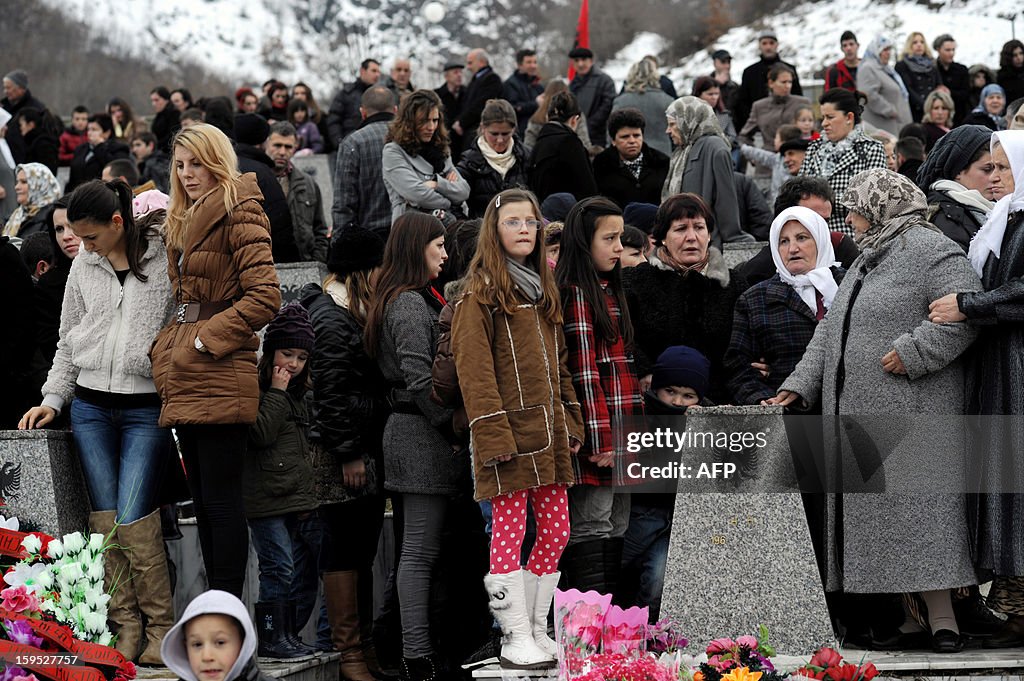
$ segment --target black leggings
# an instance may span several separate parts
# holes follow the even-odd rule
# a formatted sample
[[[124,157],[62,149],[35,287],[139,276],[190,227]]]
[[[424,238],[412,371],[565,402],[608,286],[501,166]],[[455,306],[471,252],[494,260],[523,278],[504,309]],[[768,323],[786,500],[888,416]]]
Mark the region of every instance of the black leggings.
[[[248,528],[244,513],[240,462],[245,459],[249,426],[237,424],[224,425],[189,425],[175,427],[180,445],[190,491],[193,499],[209,589],[219,589],[241,597],[245,577],[249,543]]]

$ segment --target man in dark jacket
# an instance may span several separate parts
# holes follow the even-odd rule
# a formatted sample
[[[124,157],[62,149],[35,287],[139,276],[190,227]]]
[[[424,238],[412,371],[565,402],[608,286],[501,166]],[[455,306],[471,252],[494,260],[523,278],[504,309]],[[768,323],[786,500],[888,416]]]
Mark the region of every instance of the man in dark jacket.
[[[445,83],[433,91],[439,96],[444,108],[443,114],[445,125],[449,132],[452,158],[453,163],[458,163],[462,146],[462,138],[453,129],[454,124],[461,114],[466,98],[466,88],[463,84],[462,73],[464,66],[460,61],[450,60],[444,65],[444,75]]]
[[[170,160],[168,155],[157,147],[156,137],[151,132],[141,132],[134,136],[131,142],[131,148],[132,154],[135,158],[139,172],[139,181],[143,184],[152,181],[161,192],[168,193],[169,187]]]
[[[274,161],[261,149],[269,134],[269,125],[263,117],[254,113],[235,115],[233,134],[236,142],[235,149],[238,159],[239,171],[243,173],[252,172],[256,174],[259,188],[263,195],[263,207],[270,223],[274,263],[301,262],[292,223],[291,215],[285,194],[277,180]]]
[[[576,99],[581,111],[585,117],[592,145],[603,147],[607,144],[606,127],[616,94],[613,80],[594,65],[594,53],[588,48],[576,47],[568,55],[572,61],[576,74],[569,86]]]
[[[363,229],[375,232],[385,241],[390,231],[392,210],[387,192],[383,190],[382,155],[389,124],[393,120],[396,110],[396,99],[389,88],[374,85],[363,94],[360,111],[364,121],[357,130],[344,139],[338,151],[334,181],[332,220],[334,237],[352,229]]]
[[[669,166],[669,157],[647,145],[643,140],[646,123],[643,115],[638,109],[624,108],[612,112],[608,121],[608,133],[612,145],[596,156],[593,161],[594,175],[600,193],[613,201],[622,208],[632,202],[658,204]]]
[[[531,49],[521,49],[516,52],[517,70],[504,82],[503,91],[503,97],[511,103],[517,114],[518,129],[521,136],[525,135],[526,128],[530,117],[537,111],[542,93],[544,89],[538,76],[538,63],[536,52]]]
[[[39,163],[45,165],[56,176],[58,163],[59,138],[46,128],[46,112],[30,107],[24,107],[19,112],[16,123],[20,130],[25,146],[25,163]]]
[[[159,86],[150,91],[151,104],[156,114],[151,124],[150,129],[157,139],[157,148],[169,153],[171,139],[180,127],[180,113],[170,102],[170,91],[164,86]]]
[[[954,127],[960,125],[970,111],[970,77],[968,67],[963,64],[954,61],[957,44],[951,35],[944,34],[937,37],[932,43],[937,55],[936,64],[943,84],[948,90],[954,104]]]
[[[471,74],[471,79],[466,91],[465,100],[459,116],[452,129],[463,138],[462,148],[464,149],[473,142],[483,109],[488,99],[502,98],[503,88],[501,79],[489,64],[489,56],[485,50],[478,48],[470,51],[466,59],[466,68]]]
[[[742,129],[748,119],[753,103],[768,96],[768,84],[767,79],[769,70],[777,63],[782,63],[790,67],[794,75],[791,95],[802,95],[802,90],[797,73],[796,67],[781,60],[778,51],[778,41],[774,31],[770,30],[761,31],[759,39],[760,60],[745,69],[743,73],[733,112],[733,118],[737,130]]]
[[[739,204],[740,224],[742,231],[752,235],[759,241],[767,241],[772,221],[774,217],[763,194],[751,177],[739,172],[734,172],[734,182],[737,198]]]
[[[732,112],[739,89],[739,84],[731,78],[731,55],[727,50],[719,49],[712,53],[712,57],[714,69],[710,75],[720,87],[720,96],[726,110]]]
[[[834,88],[841,88],[856,92],[856,75],[860,60],[858,55],[859,43],[853,31],[846,30],[841,36],[841,49],[844,57],[826,70],[824,91]]]
[[[344,86],[335,96],[330,106],[327,122],[328,132],[335,146],[339,146],[342,139],[359,127],[361,121],[360,110],[360,104],[363,93],[370,87],[377,83],[381,74],[379,62],[373,59],[364,59],[360,66],[358,78]]]
[[[32,108],[42,111],[46,111],[46,106],[32,95],[28,88],[28,74],[22,70],[14,70],[4,76],[3,81],[4,97],[0,101],[0,106],[12,115],[12,121],[8,125],[5,137],[14,160],[18,164],[26,162],[27,147],[17,124],[10,124],[23,108]]]
[[[327,228],[324,218],[321,192],[314,179],[291,164],[291,159],[298,147],[298,134],[293,125],[287,122],[276,122],[270,128],[270,134],[264,146],[275,165],[275,172],[282,189],[286,195],[299,256],[302,261],[326,262],[328,245]]]

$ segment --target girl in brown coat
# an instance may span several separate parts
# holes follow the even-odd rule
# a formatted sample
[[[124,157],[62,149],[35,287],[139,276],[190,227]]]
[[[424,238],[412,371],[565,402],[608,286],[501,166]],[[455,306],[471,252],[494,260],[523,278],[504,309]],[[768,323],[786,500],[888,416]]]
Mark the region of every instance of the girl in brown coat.
[[[582,445],[583,421],[568,369],[560,301],[553,277],[545,261],[545,247],[538,234],[542,212],[533,193],[513,188],[499,193],[487,206],[464,297],[457,304],[452,327],[452,347],[470,426],[477,500],[490,499],[493,507],[490,571],[485,580],[493,614],[506,636],[500,657],[503,667],[532,668],[552,666],[557,650],[546,631],[547,614],[558,578],[557,563],[570,535],[566,488],[574,481],[570,456]],[[528,502],[532,505],[537,524],[537,538],[525,571],[519,565]]]
[[[268,323],[280,307],[281,295],[272,257],[269,222],[259,202],[263,199],[253,174],[238,176],[236,156],[228,138],[214,126],[202,124],[181,130],[172,141],[174,166],[165,235],[171,283],[177,305],[177,317],[158,334],[151,351],[154,380],[162,401],[160,424],[176,429],[194,503],[209,587],[241,595],[248,552],[248,535],[239,480],[239,462],[245,457],[248,427],[256,422],[259,400],[255,350],[260,346],[255,332]]]

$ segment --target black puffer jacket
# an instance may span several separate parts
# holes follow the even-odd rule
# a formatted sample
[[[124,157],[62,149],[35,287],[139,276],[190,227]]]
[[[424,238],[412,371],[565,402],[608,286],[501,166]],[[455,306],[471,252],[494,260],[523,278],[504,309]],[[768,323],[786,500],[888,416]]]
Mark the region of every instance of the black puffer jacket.
[[[362,458],[367,470],[368,485],[360,493],[377,493],[381,487],[378,474],[382,475],[382,437],[388,413],[385,401],[385,382],[375,361],[368,356],[363,347],[363,329],[347,308],[339,305],[316,284],[307,284],[300,292],[300,302],[308,310],[315,333],[315,346],[310,358],[310,366],[314,384],[314,407],[312,411],[312,436],[321,456],[314,449],[314,470],[318,497],[322,503],[338,503],[354,496],[353,490],[343,488],[340,464]]]
[[[495,195],[506,189],[517,188],[526,188],[528,184],[527,167],[529,156],[529,150],[517,137],[513,137],[513,151],[516,161],[503,178],[494,168],[489,165],[476,143],[472,143],[463,153],[457,167],[460,174],[470,185],[470,195],[467,201],[470,218],[482,218],[488,204]]]

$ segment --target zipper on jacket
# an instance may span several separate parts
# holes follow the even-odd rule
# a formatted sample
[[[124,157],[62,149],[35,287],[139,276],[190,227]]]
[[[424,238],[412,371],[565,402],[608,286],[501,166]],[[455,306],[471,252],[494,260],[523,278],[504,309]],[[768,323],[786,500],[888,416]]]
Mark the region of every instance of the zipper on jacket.
[[[107,364],[108,366],[108,372],[106,392],[112,392],[113,382],[114,363],[120,331],[122,316],[121,302],[123,301],[125,284],[120,284],[118,298],[115,305],[111,328],[108,332],[108,337],[112,336],[112,340]]]

